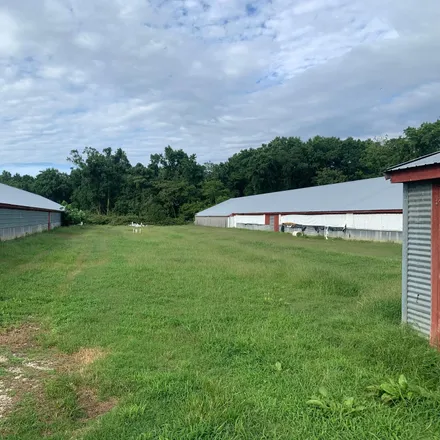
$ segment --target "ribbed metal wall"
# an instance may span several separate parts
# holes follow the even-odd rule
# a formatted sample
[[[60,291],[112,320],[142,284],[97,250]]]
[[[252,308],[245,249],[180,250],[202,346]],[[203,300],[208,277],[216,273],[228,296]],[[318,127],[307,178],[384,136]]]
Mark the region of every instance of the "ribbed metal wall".
[[[202,226],[219,227],[227,228],[228,226],[228,217],[208,217],[196,216],[195,219],[195,224],[198,225]]]
[[[404,215],[407,214],[404,225],[403,273],[403,299],[402,310],[403,320],[410,324],[423,334],[429,335],[431,326],[431,222],[432,200],[432,185],[424,183],[407,183],[404,188]]]
[[[51,212],[51,228],[53,228],[60,227],[61,225],[62,220],[61,217],[61,213],[57,212]]]
[[[0,240],[8,240],[34,233],[43,231],[48,229],[48,225],[49,213],[45,211],[38,211],[14,209],[6,209],[0,208]],[[61,213],[54,213],[51,214],[51,228],[55,228],[61,225]]]

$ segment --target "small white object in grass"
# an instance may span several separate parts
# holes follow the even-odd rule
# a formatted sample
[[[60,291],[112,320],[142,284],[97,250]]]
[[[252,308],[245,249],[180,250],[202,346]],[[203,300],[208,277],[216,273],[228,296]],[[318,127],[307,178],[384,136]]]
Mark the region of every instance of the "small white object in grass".
[[[0,355],[0,364],[3,364],[8,362],[8,358],[6,356]]]
[[[33,362],[28,362],[24,364],[27,367],[42,371],[53,371],[54,369],[48,366],[41,363]]]
[[[141,233],[142,231],[142,229],[140,229],[144,226],[141,224],[140,224],[132,222],[130,225],[132,228],[132,232],[135,233],[139,233],[137,232]]]

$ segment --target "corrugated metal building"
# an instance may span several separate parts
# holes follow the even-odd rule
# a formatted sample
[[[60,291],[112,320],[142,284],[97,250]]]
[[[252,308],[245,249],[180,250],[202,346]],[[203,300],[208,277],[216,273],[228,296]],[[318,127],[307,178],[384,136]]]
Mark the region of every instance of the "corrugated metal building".
[[[391,184],[382,178],[375,178],[328,185],[230,199],[196,214],[195,224],[204,226],[233,227],[262,230],[279,231],[280,225],[284,224],[286,232],[300,230],[307,235],[325,234],[344,238],[389,241],[400,241],[402,233],[402,214],[403,200],[401,188]]]
[[[440,174],[440,151],[433,154],[396,166],[387,171],[386,176],[394,183],[403,184],[403,246],[402,269],[402,320],[415,328],[421,333],[430,337],[433,344],[438,346],[440,339]]]
[[[61,213],[64,208],[58,204],[38,195],[3,184],[0,184],[0,240],[5,240],[12,239],[34,233],[52,229],[61,226]]]

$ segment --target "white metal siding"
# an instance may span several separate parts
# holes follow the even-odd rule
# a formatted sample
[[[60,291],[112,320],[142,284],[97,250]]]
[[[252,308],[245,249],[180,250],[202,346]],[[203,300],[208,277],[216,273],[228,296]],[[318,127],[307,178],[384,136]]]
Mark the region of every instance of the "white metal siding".
[[[235,223],[236,224],[249,224],[264,225],[265,223],[265,215],[236,215],[235,217],[234,215]]]
[[[402,231],[403,225],[403,218],[402,214],[385,214],[381,213],[379,214],[355,214],[353,217],[353,225],[351,226],[353,229],[357,229],[377,231]]]
[[[432,185],[428,183],[407,183],[405,189],[405,199],[407,216],[407,228],[405,232],[404,243],[405,248],[403,254],[407,260],[404,264],[403,272],[406,279],[406,284],[402,300],[407,302],[402,307],[406,316],[406,321],[423,334],[429,335],[431,326],[431,222],[432,200]]]
[[[313,225],[336,227],[346,227],[349,229],[353,229],[377,231],[402,231],[402,214],[386,214],[382,213],[374,214],[358,214],[349,213],[345,214],[327,214],[305,215],[293,215],[295,214],[281,216],[281,222],[291,222],[304,225],[315,226]]]

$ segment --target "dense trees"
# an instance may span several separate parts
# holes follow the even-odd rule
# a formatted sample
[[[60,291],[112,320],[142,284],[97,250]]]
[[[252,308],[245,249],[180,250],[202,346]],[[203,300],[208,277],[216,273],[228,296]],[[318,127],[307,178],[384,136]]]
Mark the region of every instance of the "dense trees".
[[[380,176],[387,167],[426,154],[440,150],[440,120],[433,123],[425,123],[417,128],[407,128],[400,138],[376,140],[343,139],[317,136],[304,142],[298,137],[278,137],[258,148],[242,150],[223,163],[198,164],[195,156],[167,146],[162,154],[153,154],[146,166],[140,163],[132,166],[123,150],[107,148],[101,152],[87,146],[82,152],[73,149],[68,159],[72,164],[72,172],[68,174],[52,169],[43,170],[35,177],[4,172],[0,176],[0,182],[40,194],[59,203],[68,202],[73,207],[93,213],[107,216],[111,214],[122,216],[131,215],[149,222],[174,222],[191,220],[196,212],[232,197],[305,187]]]

